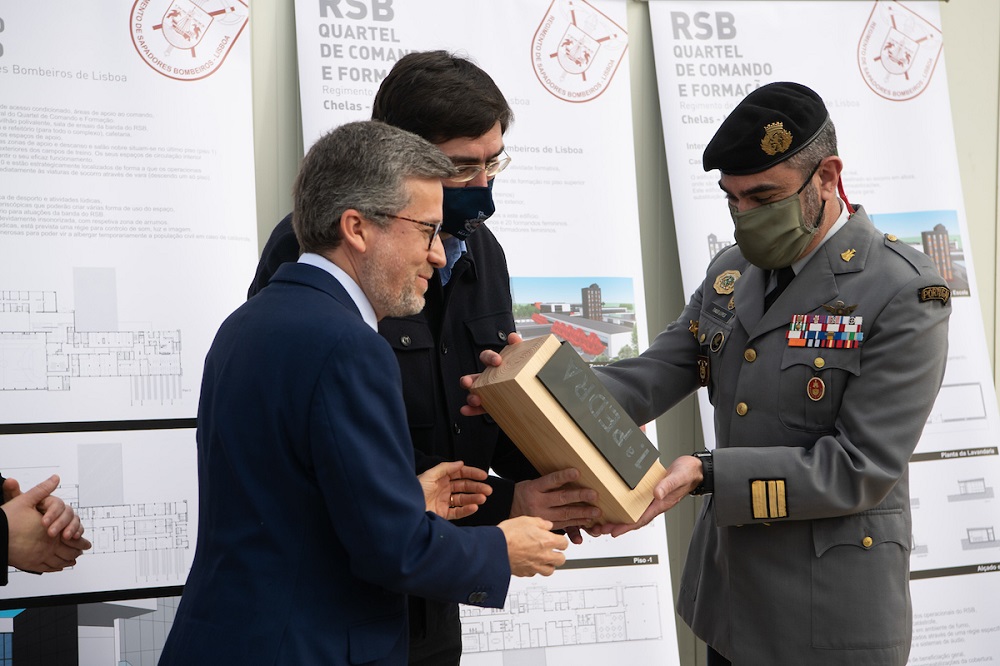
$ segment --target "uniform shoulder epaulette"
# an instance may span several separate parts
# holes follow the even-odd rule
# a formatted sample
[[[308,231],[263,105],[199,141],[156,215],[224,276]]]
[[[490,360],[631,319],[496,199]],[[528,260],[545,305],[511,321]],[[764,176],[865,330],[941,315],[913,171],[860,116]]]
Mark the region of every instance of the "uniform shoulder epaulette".
[[[930,258],[924,253],[914,248],[891,233],[885,233],[883,245],[890,249],[904,259],[915,269],[920,273],[922,273],[929,269],[936,270]]]

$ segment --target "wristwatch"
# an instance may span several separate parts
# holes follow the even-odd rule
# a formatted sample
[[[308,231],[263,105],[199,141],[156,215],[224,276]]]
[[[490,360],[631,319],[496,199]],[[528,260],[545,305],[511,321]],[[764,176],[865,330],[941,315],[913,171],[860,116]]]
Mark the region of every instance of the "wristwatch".
[[[708,449],[690,454],[700,460],[702,464],[703,480],[690,494],[696,496],[713,493],[714,489],[714,471],[713,454]]]

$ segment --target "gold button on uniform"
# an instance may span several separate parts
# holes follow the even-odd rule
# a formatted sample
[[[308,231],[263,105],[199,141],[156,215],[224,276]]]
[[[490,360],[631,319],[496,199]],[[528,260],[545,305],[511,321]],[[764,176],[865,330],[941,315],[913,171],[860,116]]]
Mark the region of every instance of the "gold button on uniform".
[[[751,348],[744,351],[744,357],[746,361],[751,363],[755,361],[757,357],[757,352]]]
[[[747,414],[749,410],[748,405],[744,402],[739,402],[736,407],[736,411],[738,415],[743,416]]]
[[[866,548],[870,548],[873,544],[873,539],[869,536],[865,536],[862,541],[862,545]]]
[[[819,357],[815,358],[813,363],[816,368],[823,368],[825,365],[825,361],[822,357]]]
[[[701,333],[699,337],[699,341],[700,343],[704,343],[707,337],[708,336],[704,333]]]

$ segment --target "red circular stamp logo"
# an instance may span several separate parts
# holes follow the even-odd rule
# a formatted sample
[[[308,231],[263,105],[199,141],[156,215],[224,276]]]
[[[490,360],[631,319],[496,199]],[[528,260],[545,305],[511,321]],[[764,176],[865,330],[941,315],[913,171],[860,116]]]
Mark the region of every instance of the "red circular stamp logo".
[[[880,2],[876,1],[859,43],[857,54],[859,67],[864,80],[871,90],[881,97],[893,101],[903,101],[914,98],[924,91],[930,81],[942,51],[943,42],[941,30],[911,10],[895,2]]]
[[[565,101],[577,103],[590,101],[602,94],[609,85],[625,55],[628,43],[626,31],[614,21],[584,0],[553,0],[533,38],[531,50],[532,65],[539,81],[551,94]]]
[[[169,78],[186,81],[203,79],[215,72],[223,63],[247,24],[249,13],[247,4],[242,0],[136,0],[130,13],[130,32],[135,49],[144,62],[155,71]]]

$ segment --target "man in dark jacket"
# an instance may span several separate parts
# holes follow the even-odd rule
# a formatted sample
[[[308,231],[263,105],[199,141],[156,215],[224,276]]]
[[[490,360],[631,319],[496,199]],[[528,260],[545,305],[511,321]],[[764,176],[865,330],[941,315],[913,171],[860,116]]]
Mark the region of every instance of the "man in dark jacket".
[[[493,491],[484,505],[462,524],[493,525],[513,516],[534,515],[551,521],[557,529],[591,523],[600,513],[584,503],[597,501],[593,491],[570,487],[579,475],[575,470],[565,470],[541,477],[489,417],[463,417],[459,411],[466,399],[458,378],[482,369],[478,359],[483,349],[501,349],[514,326],[507,265],[503,250],[484,222],[493,212],[492,181],[511,161],[504,152],[503,135],[514,117],[509,105],[489,75],[471,62],[442,51],[410,53],[399,60],[380,87],[373,104],[372,118],[412,132],[435,144],[457,166],[458,176],[444,181],[444,211],[442,233],[447,265],[433,272],[422,313],[407,317],[387,317],[379,322],[379,332],[392,347],[400,367],[409,428],[415,450],[418,474],[443,461],[458,460],[499,475],[488,478]],[[410,664],[458,665],[461,655],[461,628],[457,604],[410,599]],[[264,248],[248,297],[264,289],[281,263],[297,260],[299,252],[289,215],[277,225]]]
[[[360,664],[396,666],[407,660],[407,594],[416,594],[485,607],[502,608],[511,575],[549,575],[565,561],[566,537],[551,534],[551,522],[524,516],[494,526],[458,527],[427,509],[454,504],[450,494],[468,492],[447,482],[430,493],[415,478],[397,364],[390,348],[375,330],[378,319],[420,312],[433,267],[445,264],[439,236],[442,194],[439,179],[454,172],[449,160],[427,141],[384,123],[364,121],[341,125],[314,144],[304,160],[295,187],[295,233],[304,251],[298,262],[281,265],[268,288],[238,308],[221,326],[206,358],[198,409],[199,514],[197,548],[176,617],[158,663],[162,666],[201,664]]]

